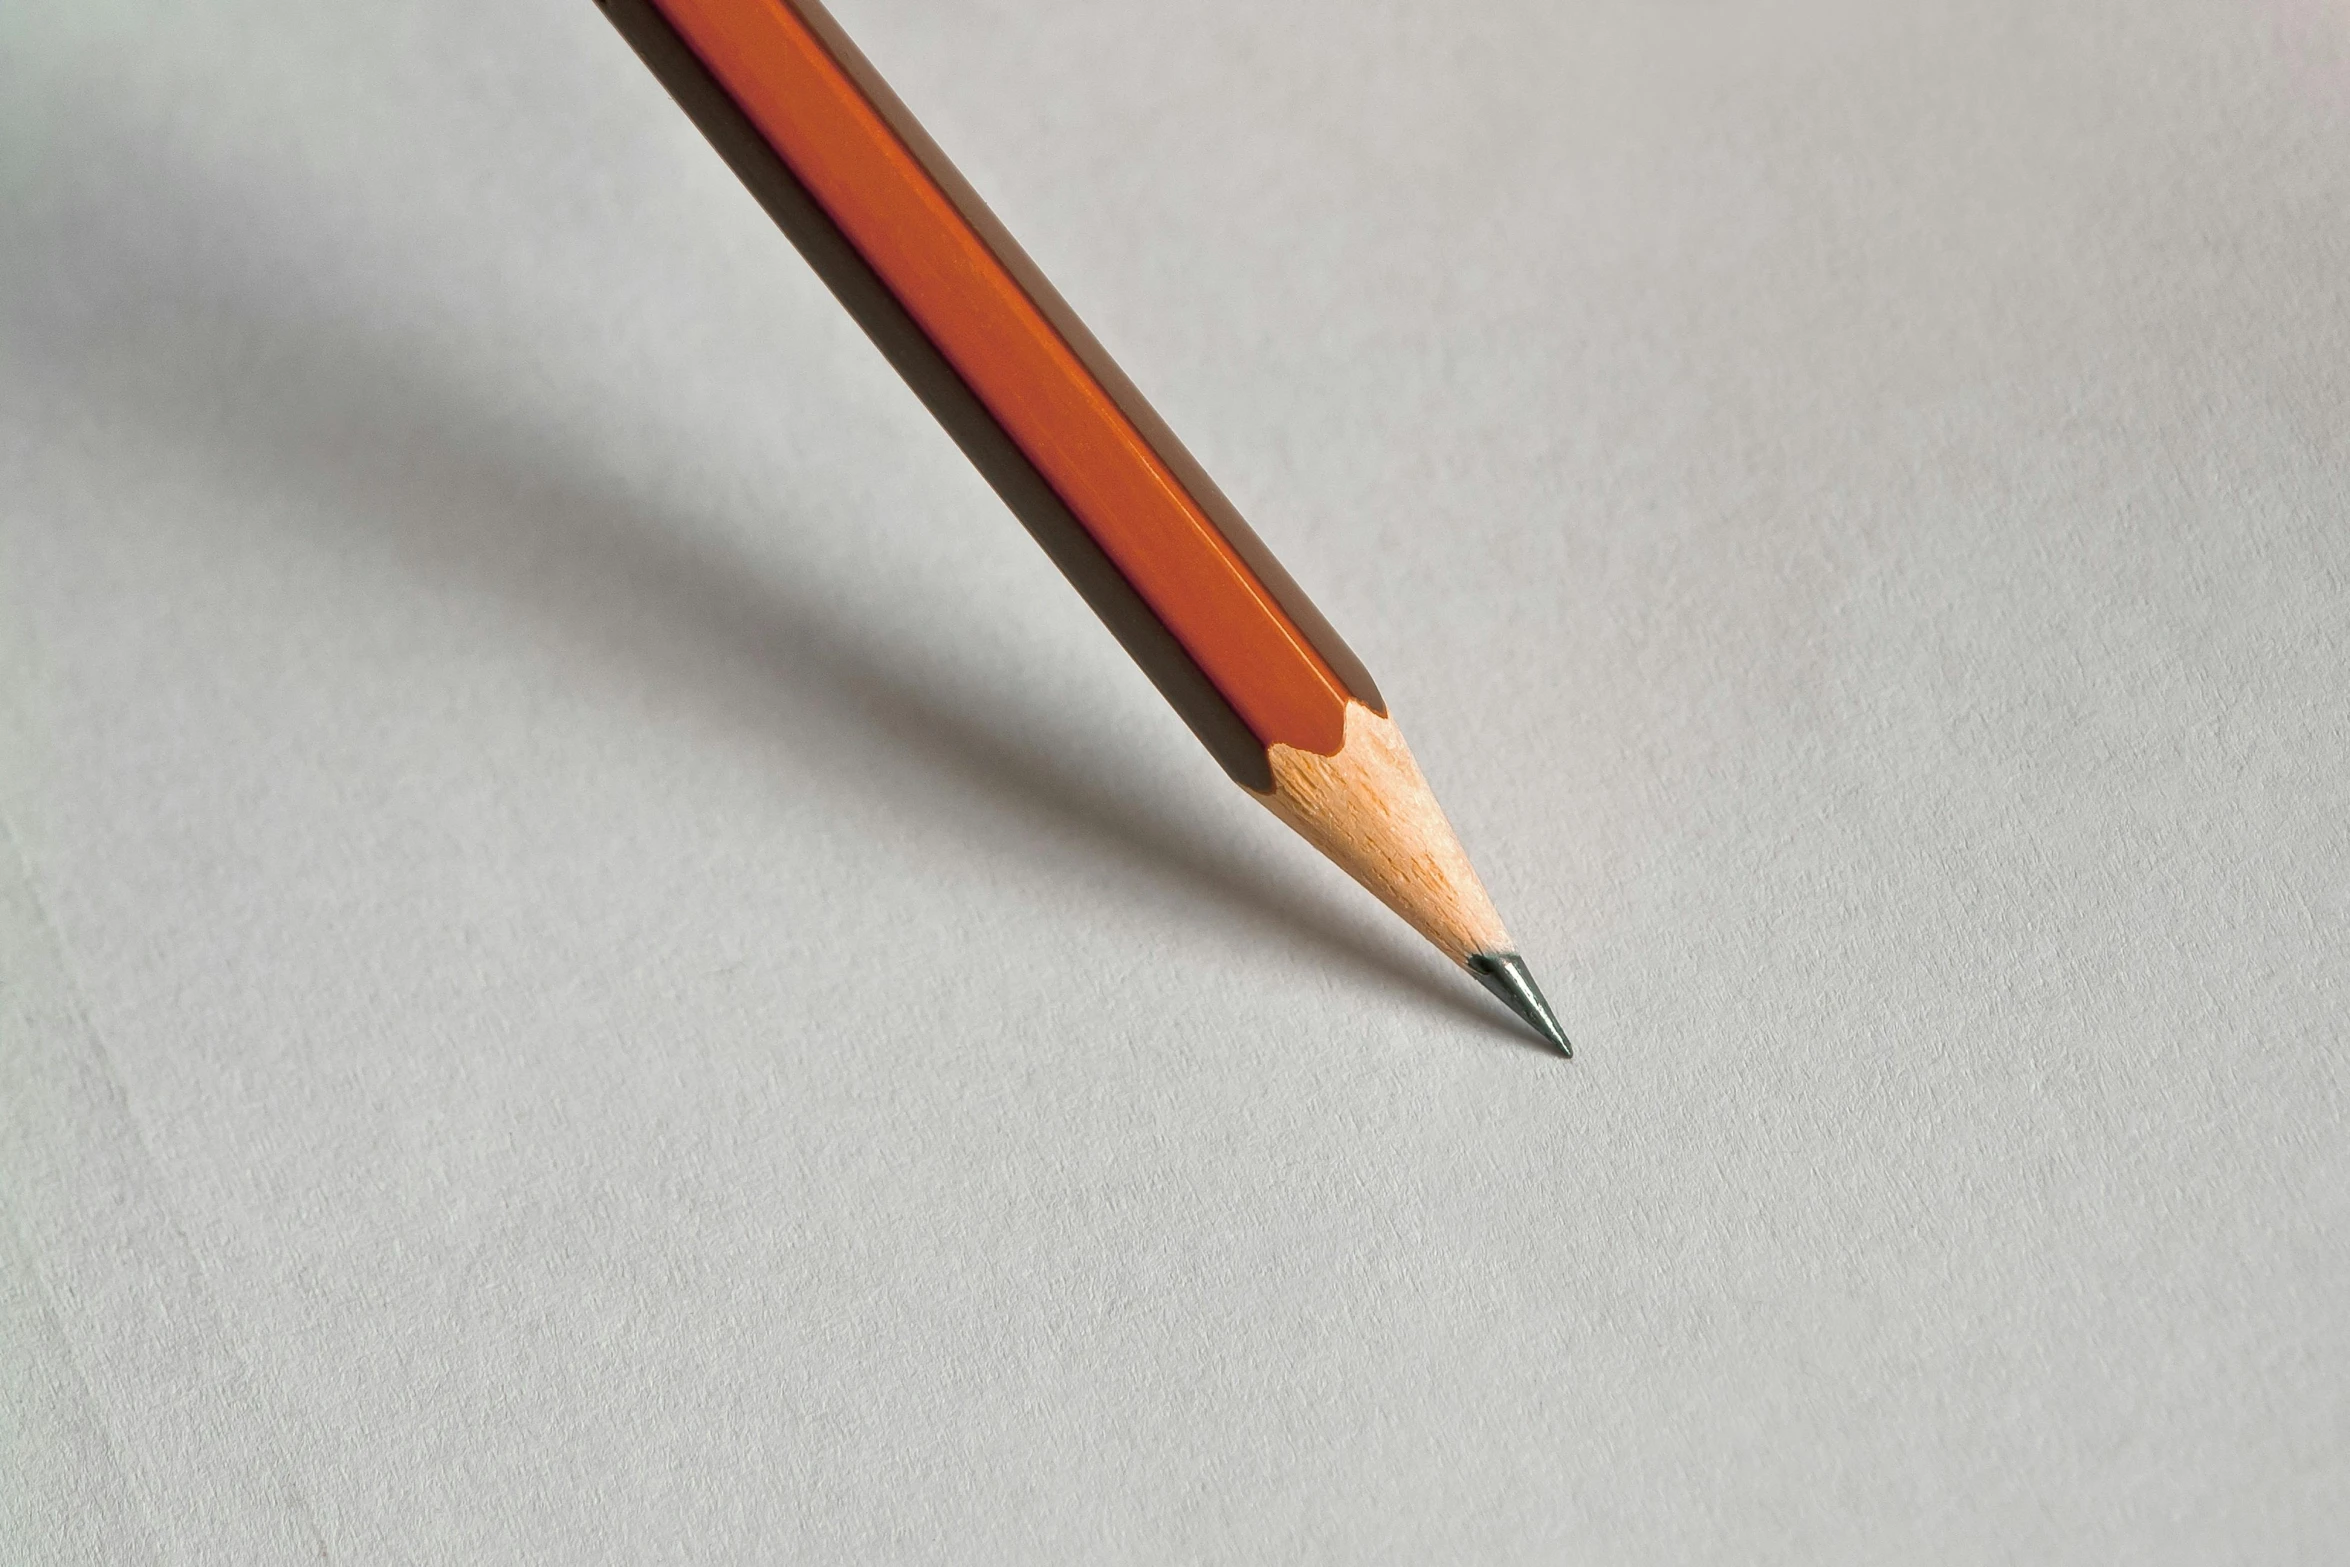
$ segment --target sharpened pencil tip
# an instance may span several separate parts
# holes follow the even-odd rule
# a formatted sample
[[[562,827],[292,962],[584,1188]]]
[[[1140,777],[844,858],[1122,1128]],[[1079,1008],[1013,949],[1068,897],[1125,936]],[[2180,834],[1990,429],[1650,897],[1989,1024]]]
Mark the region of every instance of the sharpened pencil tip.
[[[1572,1045],[1519,954],[1512,952],[1472,954],[1464,966],[1491,993],[1558,1050],[1564,1058],[1573,1059]]]

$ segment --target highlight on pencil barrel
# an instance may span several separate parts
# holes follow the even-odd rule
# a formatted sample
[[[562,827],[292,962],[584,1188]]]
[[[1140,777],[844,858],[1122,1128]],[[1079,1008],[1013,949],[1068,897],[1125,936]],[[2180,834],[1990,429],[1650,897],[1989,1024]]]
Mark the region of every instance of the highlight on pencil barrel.
[[[1572,1053],[1366,670],[835,23],[813,0],[597,0],[616,26],[1228,773],[1475,978],[1564,1054]]]

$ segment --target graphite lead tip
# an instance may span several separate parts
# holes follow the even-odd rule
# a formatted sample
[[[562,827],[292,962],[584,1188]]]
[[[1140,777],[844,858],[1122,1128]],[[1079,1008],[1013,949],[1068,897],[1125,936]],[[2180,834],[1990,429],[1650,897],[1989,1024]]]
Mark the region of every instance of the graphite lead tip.
[[[1563,1058],[1573,1059],[1572,1045],[1519,954],[1512,952],[1471,954],[1464,966],[1491,993],[1559,1051]]]

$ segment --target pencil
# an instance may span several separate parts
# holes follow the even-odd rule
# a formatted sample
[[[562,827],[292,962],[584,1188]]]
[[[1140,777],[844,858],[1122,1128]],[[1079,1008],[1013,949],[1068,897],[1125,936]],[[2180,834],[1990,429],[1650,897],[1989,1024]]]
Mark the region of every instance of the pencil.
[[[1566,1056],[1572,1049],[1389,714],[1368,672],[827,13],[812,0],[597,0],[613,23],[1231,777],[1374,894]]]

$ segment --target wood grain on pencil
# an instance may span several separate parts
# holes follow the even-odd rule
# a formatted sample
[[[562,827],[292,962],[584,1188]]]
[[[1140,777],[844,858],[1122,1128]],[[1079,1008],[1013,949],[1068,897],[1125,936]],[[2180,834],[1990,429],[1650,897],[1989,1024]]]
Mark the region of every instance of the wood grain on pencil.
[[[1344,745],[1332,756],[1277,745],[1271,754],[1276,787],[1263,797],[1269,808],[1456,962],[1465,963],[1476,954],[1508,952],[1513,947],[1502,922],[1396,726],[1389,719],[1350,704]]]

